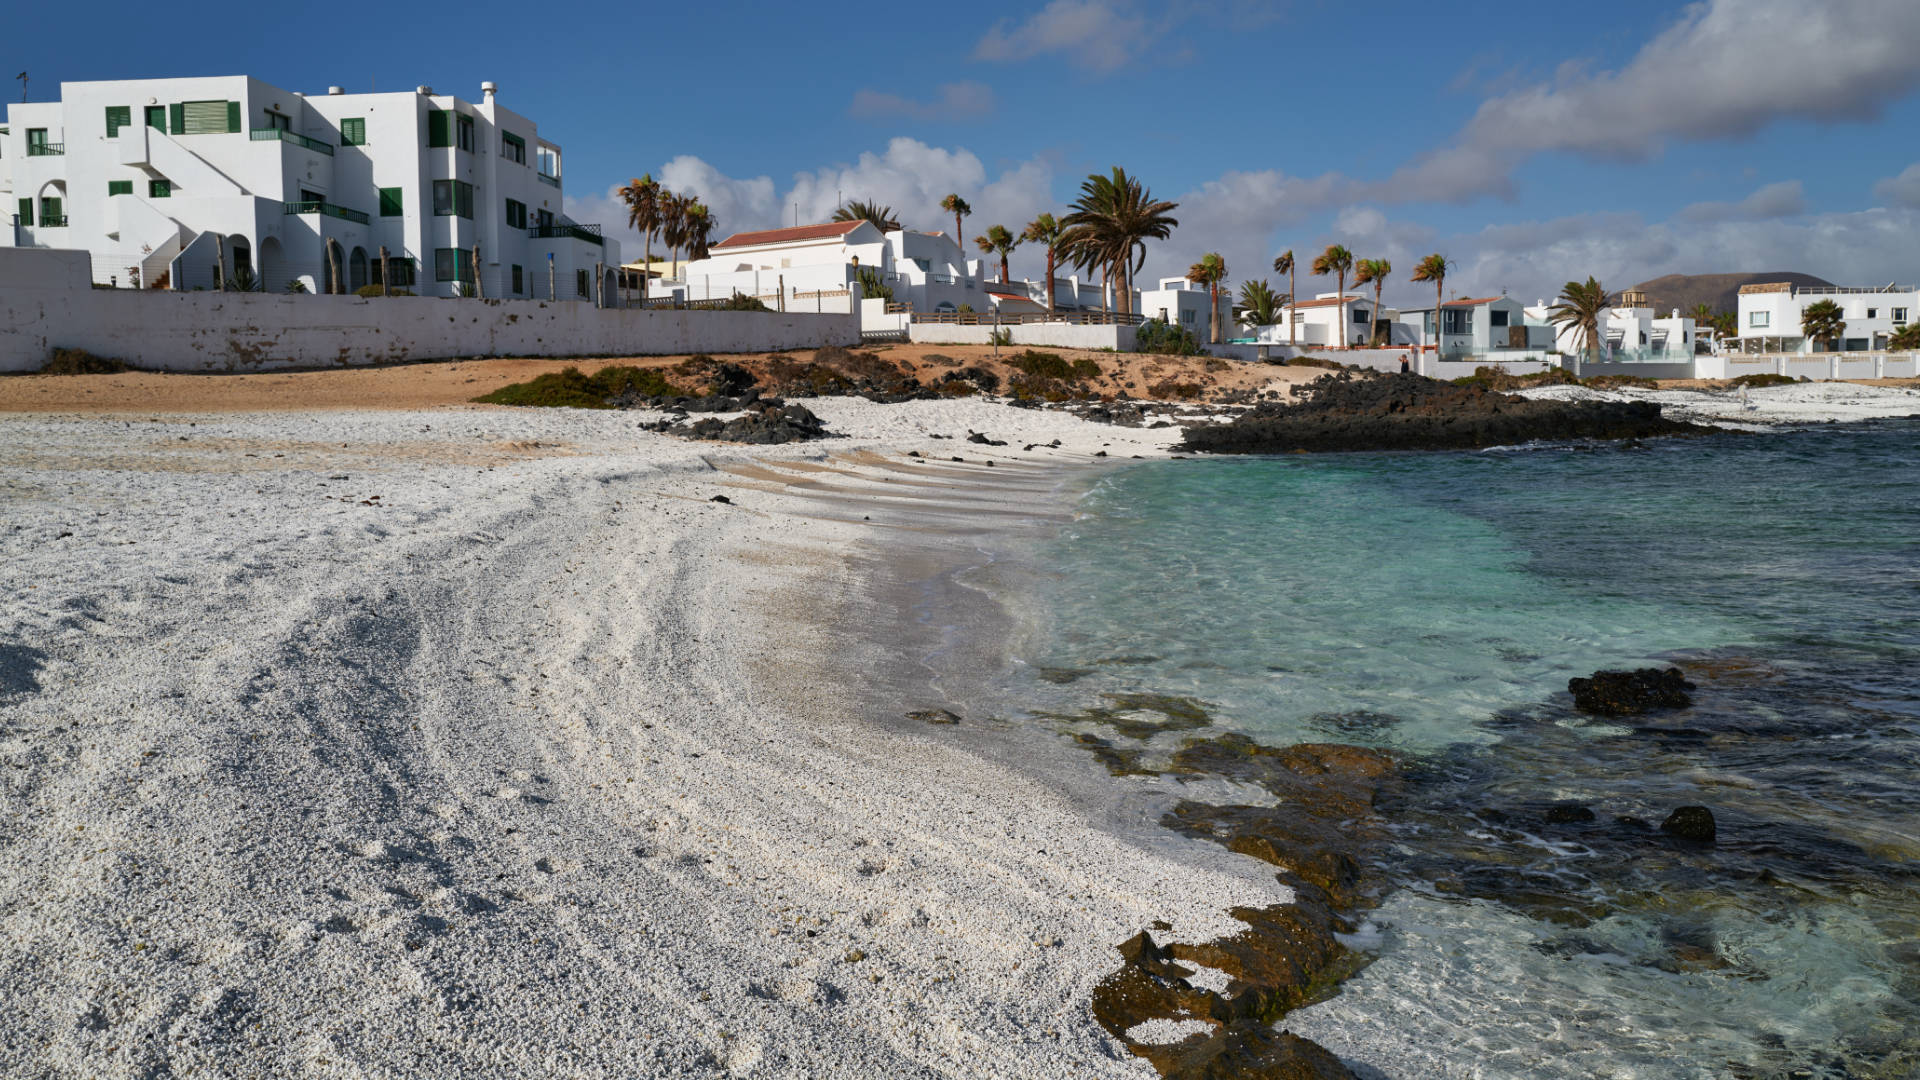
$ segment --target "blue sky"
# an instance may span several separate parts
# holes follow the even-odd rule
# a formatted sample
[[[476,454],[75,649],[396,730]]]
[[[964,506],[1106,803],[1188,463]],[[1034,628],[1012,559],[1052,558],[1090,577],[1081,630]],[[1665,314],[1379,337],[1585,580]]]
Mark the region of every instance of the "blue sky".
[[[1153,251],[1149,273],[1176,273],[1202,251],[1223,251],[1237,280],[1264,275],[1276,249],[1310,252],[1333,240],[1399,266],[1389,297],[1420,298],[1404,278],[1416,257],[1438,250],[1455,260],[1459,291],[1549,295],[1565,279],[1595,274],[1615,288],[1665,272],[1799,269],[1851,284],[1920,278],[1920,2],[1913,0],[1711,0],[1696,4],[1620,0],[1575,18],[1557,4],[1227,0],[1052,0],[1041,4],[864,8],[716,3],[548,9],[533,15],[525,5],[387,6],[376,13],[314,15],[236,4],[198,4],[191,19],[111,2],[88,10],[89,33],[10,35],[9,70],[28,69],[35,100],[66,80],[245,72],[290,89],[434,87],[475,99],[482,80],[499,81],[503,100],[564,146],[569,206],[578,219],[617,225],[608,190],[642,171],[702,195],[727,231],[824,218],[839,195],[889,202],[909,227],[941,228],[938,195],[957,189],[975,205],[967,233],[1064,207],[1087,172],[1119,163],[1181,207],[1182,228]],[[1020,251],[1015,273],[1037,273],[1040,260]],[[1301,292],[1332,289],[1332,282],[1301,280]]]

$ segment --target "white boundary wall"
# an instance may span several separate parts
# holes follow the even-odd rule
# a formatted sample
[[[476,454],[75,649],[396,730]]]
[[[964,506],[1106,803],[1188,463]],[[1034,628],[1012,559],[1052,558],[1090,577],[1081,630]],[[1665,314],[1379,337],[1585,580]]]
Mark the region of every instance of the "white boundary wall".
[[[588,302],[377,297],[93,289],[87,253],[38,249],[0,249],[0,372],[38,371],[56,348],[75,348],[151,370],[236,372],[355,365],[473,356],[554,357],[756,352],[856,344],[861,340],[857,315],[595,308]]]
[[[1021,348],[1037,346],[1091,350],[1134,351],[1137,330],[1134,326],[1113,324],[1035,323],[1007,324],[997,328],[990,324],[969,325],[915,322],[908,325],[909,339],[914,344],[948,344],[991,345],[993,332],[998,329],[1010,335],[1010,345]]]

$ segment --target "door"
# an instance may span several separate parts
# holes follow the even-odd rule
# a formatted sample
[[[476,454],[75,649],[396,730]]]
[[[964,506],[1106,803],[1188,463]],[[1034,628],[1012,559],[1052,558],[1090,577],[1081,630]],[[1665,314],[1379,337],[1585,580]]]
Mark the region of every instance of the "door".
[[[147,126],[165,133],[167,129],[167,111],[165,106],[156,105],[145,107],[145,121]]]

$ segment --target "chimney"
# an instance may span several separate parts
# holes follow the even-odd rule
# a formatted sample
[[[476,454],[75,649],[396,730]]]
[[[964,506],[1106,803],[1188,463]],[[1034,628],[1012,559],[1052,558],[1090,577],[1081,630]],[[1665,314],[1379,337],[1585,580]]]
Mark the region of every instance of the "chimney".
[[[421,85],[416,87],[418,95],[427,96],[431,96],[433,93],[432,87],[425,85]]]
[[[498,88],[496,83],[490,80],[482,83],[481,88],[483,95],[483,102],[491,105]]]
[[[338,96],[344,94],[344,89],[339,86],[329,86],[327,92],[329,96]]]

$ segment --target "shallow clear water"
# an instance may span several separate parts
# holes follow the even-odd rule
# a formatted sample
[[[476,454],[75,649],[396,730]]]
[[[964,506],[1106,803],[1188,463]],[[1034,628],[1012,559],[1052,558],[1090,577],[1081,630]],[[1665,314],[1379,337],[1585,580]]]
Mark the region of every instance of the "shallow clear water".
[[[1396,841],[1380,856],[1397,887],[1372,914],[1361,940],[1378,959],[1331,1001],[1290,1016],[1286,1025],[1387,1076],[1592,1077],[1754,1076],[1888,1077],[1920,1075],[1920,677],[1920,424],[1902,422],[1622,447],[1155,462],[1115,473],[1085,498],[1082,517],[1043,557],[1056,578],[1043,600],[1052,632],[1032,661],[1030,695],[1056,709],[1127,691],[1188,695],[1212,705],[1216,724],[1268,742],[1341,741],[1395,747],[1411,758],[1408,788],[1385,806]],[[1610,723],[1574,714],[1564,690],[1569,677],[1652,662],[1679,662],[1698,685],[1692,709]],[[1721,833],[1714,848],[1677,847],[1651,827],[1685,803],[1712,807]],[[1545,809],[1570,799],[1594,810],[1593,823],[1548,826]]]

